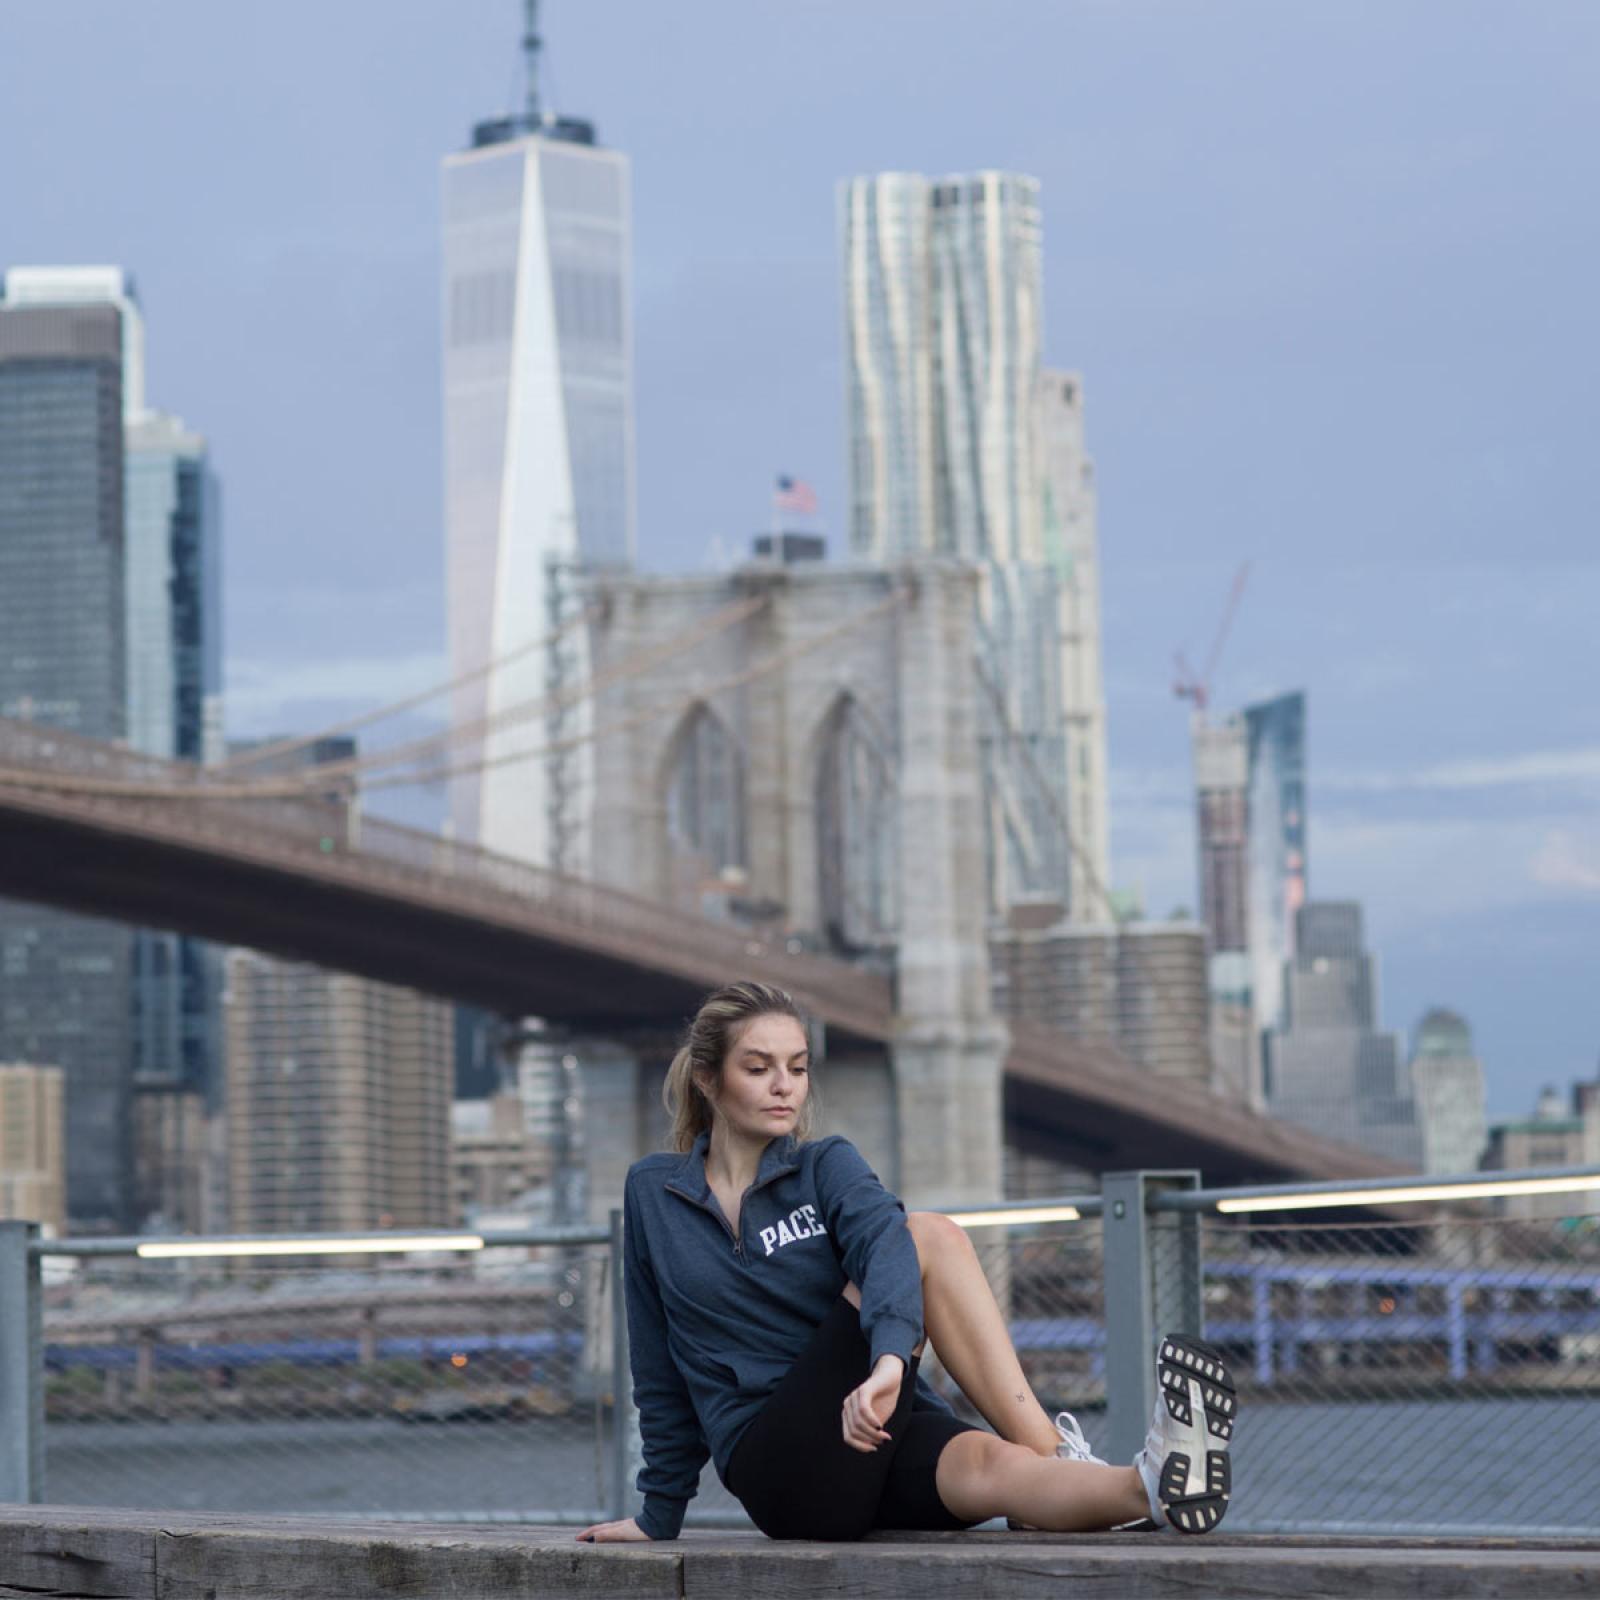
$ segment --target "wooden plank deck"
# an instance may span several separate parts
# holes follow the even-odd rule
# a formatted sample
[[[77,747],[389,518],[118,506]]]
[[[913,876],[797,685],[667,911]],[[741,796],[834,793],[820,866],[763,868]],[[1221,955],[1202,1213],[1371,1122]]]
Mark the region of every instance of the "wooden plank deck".
[[[1325,1597],[1600,1596],[1600,1539],[1452,1540],[1240,1536],[1185,1540],[1173,1536],[1005,1534],[878,1536],[856,1545],[776,1543],[755,1534],[696,1531],[671,1544],[591,1547],[575,1544],[572,1528],[362,1523],[337,1520],[14,1506],[0,1508],[0,1597],[67,1600],[416,1600],[529,1600],[544,1596],[699,1597],[871,1596],[940,1600],[944,1596],[1247,1597],[1321,1600]]]

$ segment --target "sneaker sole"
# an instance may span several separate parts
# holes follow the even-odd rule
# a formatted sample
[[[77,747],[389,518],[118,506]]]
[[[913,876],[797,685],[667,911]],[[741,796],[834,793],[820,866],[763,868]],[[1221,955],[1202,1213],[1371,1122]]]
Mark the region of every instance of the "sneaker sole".
[[[1158,1485],[1158,1500],[1172,1528],[1183,1534],[1205,1534],[1213,1530],[1225,1514],[1231,1493],[1231,1466],[1229,1448],[1238,1408],[1237,1393],[1225,1359],[1212,1346],[1186,1336],[1169,1335],[1162,1338],[1157,1366],[1159,1386],[1170,1416],[1183,1427],[1193,1425],[1196,1404],[1202,1409],[1207,1448],[1202,1477],[1205,1486],[1196,1492],[1190,1485],[1192,1462],[1187,1454],[1173,1451],[1163,1462]]]

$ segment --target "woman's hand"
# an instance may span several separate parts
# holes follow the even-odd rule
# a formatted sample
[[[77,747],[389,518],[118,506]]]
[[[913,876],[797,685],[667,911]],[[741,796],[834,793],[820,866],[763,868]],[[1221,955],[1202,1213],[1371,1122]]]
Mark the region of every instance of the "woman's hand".
[[[634,1517],[623,1520],[607,1522],[591,1526],[576,1536],[578,1542],[619,1542],[648,1541],[651,1537],[643,1532]]]
[[[883,1425],[894,1412],[906,1366],[897,1355],[880,1356],[867,1380],[846,1396],[842,1411],[842,1433],[845,1444],[864,1453],[870,1453],[891,1438]]]

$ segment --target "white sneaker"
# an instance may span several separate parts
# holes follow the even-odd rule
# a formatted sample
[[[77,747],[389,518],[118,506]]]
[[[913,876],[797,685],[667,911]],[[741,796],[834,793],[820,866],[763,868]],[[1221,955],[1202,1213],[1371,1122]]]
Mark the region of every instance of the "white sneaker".
[[[1103,1459],[1093,1454],[1079,1424],[1070,1412],[1063,1411],[1056,1415],[1055,1424],[1060,1440],[1055,1453],[1059,1459],[1085,1462],[1102,1465],[1107,1464]]]
[[[1154,1418],[1144,1446],[1135,1461],[1151,1506],[1151,1517],[1157,1526],[1170,1526],[1180,1533],[1197,1534],[1212,1532],[1225,1513],[1231,1492],[1230,1442],[1237,1410],[1237,1394],[1225,1361],[1213,1347],[1181,1334],[1162,1337],[1157,1358],[1158,1393]]]

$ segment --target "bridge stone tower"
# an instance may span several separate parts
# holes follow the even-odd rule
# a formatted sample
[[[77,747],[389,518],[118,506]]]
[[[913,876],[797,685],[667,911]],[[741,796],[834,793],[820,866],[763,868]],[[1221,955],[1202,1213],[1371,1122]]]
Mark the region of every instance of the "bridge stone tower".
[[[596,585],[590,647],[596,679],[593,815],[595,876],[619,888],[744,923],[797,949],[827,949],[894,975],[898,1019],[887,1059],[830,1048],[821,1082],[825,1126],[849,1132],[887,1180],[912,1202],[992,1200],[1001,1194],[1001,1072],[1008,1036],[993,1012],[986,933],[988,901],[975,657],[976,568],[932,555],[887,568],[762,559],[718,575],[660,578],[619,574]],[[603,1132],[588,1118],[589,1142],[652,1144],[653,1119],[608,1119]],[[591,1149],[591,1185],[609,1186],[623,1151]],[[641,1061],[639,1103],[647,1105],[655,1074]],[[594,1086],[616,1108],[610,1079]]]
[[[901,740],[899,781],[901,910],[897,965],[897,1023],[892,1055],[900,1142],[900,1187],[908,1200],[990,1201],[1000,1197],[1001,1075],[1008,1036],[992,1008],[986,924],[988,899],[974,664],[974,570],[926,561],[908,571],[912,594],[900,620],[899,673]]]

